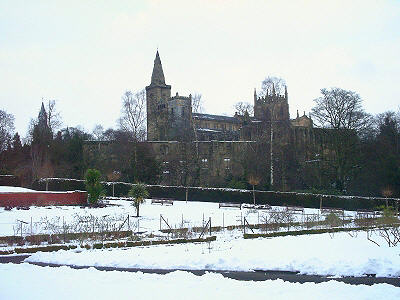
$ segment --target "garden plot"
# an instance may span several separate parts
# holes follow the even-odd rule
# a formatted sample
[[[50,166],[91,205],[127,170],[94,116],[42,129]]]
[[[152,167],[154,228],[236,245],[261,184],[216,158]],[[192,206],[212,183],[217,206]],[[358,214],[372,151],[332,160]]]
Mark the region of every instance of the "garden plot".
[[[152,232],[162,229],[168,229],[204,227],[211,217],[211,226],[215,227],[242,226],[245,222],[249,225],[254,224],[262,224],[271,218],[271,210],[265,210],[229,208],[219,208],[219,203],[174,201],[172,206],[155,205],[148,199],[140,207],[140,218],[135,218],[136,213],[131,201],[121,200],[109,200],[106,207],[95,208],[71,206],[41,207],[32,207],[28,210],[20,210],[13,208],[10,212],[0,207],[0,236],[23,236],[35,234],[59,234],[65,232],[76,232],[81,229],[90,231],[132,230],[136,232]],[[304,213],[296,213],[288,214],[290,218],[290,223],[304,221],[311,216],[323,220],[318,209],[304,209]],[[285,207],[273,207],[272,212],[285,213]],[[354,216],[354,212],[345,212],[345,217]],[[286,219],[281,219],[284,224]]]

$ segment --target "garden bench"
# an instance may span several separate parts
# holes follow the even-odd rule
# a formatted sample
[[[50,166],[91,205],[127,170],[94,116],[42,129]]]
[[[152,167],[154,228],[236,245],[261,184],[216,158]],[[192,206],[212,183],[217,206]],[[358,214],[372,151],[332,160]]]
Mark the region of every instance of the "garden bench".
[[[286,209],[286,211],[295,212],[299,212],[304,213],[304,207],[298,206],[287,206]]]
[[[271,209],[271,206],[267,204],[263,205],[258,205],[248,204],[244,204],[243,203],[242,208],[252,209],[256,209],[265,210]]]
[[[151,204],[172,205],[173,205],[173,199],[169,198],[158,198],[156,199],[151,199]]]
[[[328,214],[333,213],[340,214],[344,214],[344,209],[340,208],[321,207],[320,212],[321,210],[321,214]]]
[[[225,203],[219,203],[219,208],[224,207],[233,207],[241,209],[241,203],[234,203],[229,202]]]
[[[368,218],[372,218],[376,216],[378,214],[374,211],[363,209],[357,209],[357,217]]]

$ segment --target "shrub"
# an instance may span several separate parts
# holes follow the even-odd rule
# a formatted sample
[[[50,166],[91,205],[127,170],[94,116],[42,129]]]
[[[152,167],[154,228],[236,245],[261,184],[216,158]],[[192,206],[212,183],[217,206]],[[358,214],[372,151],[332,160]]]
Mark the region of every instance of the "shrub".
[[[95,169],[88,169],[85,175],[85,185],[89,195],[88,196],[88,200],[90,204],[96,204],[101,196],[104,195],[104,191],[102,186],[100,182],[101,172]]]

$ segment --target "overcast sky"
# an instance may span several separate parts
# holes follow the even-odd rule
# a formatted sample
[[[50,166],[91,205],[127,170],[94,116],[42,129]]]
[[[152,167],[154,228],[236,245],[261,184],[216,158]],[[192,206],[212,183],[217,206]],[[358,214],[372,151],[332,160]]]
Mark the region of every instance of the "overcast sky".
[[[15,116],[16,129],[24,137],[31,117],[37,117],[42,99],[55,99],[65,127],[81,125],[90,132],[96,124],[116,128],[116,121],[120,115],[121,97],[125,90],[139,90],[149,84],[156,50],[158,46],[167,84],[172,85],[172,94],[201,93],[206,113],[233,114],[233,104],[239,101],[252,102],[254,88],[259,88],[262,80],[268,75],[282,77],[287,81],[291,118],[295,117],[296,110],[309,112],[313,104],[313,99],[319,96],[321,88],[334,86],[355,91],[363,98],[365,110],[373,114],[399,108],[400,58],[400,1],[337,1],[266,1],[225,1],[221,0],[199,1],[105,1],[97,0],[61,1],[55,0],[37,1],[0,0],[0,108]]]

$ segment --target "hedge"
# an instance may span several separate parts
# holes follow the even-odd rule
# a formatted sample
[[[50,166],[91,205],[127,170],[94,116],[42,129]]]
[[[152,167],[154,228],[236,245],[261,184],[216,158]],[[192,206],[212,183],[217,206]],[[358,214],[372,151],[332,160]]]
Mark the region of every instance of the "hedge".
[[[400,199],[371,197],[350,196],[328,195],[305,193],[266,191],[256,191],[256,204],[267,204],[275,206],[300,206],[310,208],[319,208],[322,200],[322,207],[339,208],[347,210],[352,210],[363,209],[372,210],[379,206],[385,205],[386,201],[392,206],[397,207],[397,203]],[[189,187],[189,201],[215,202],[220,203],[224,202],[245,203],[253,203],[252,190],[243,190],[223,188],[213,188]],[[46,190],[46,180],[48,183],[48,190],[55,191],[78,190],[85,190],[84,181],[82,180],[58,178],[48,178],[35,182],[33,188],[37,190]],[[177,200],[185,200],[186,191],[186,187],[180,186],[147,185],[150,196],[154,198],[171,198]],[[114,183],[114,196],[119,197],[127,196],[128,192],[133,184],[121,182],[102,182],[107,196],[112,196],[112,187]]]

